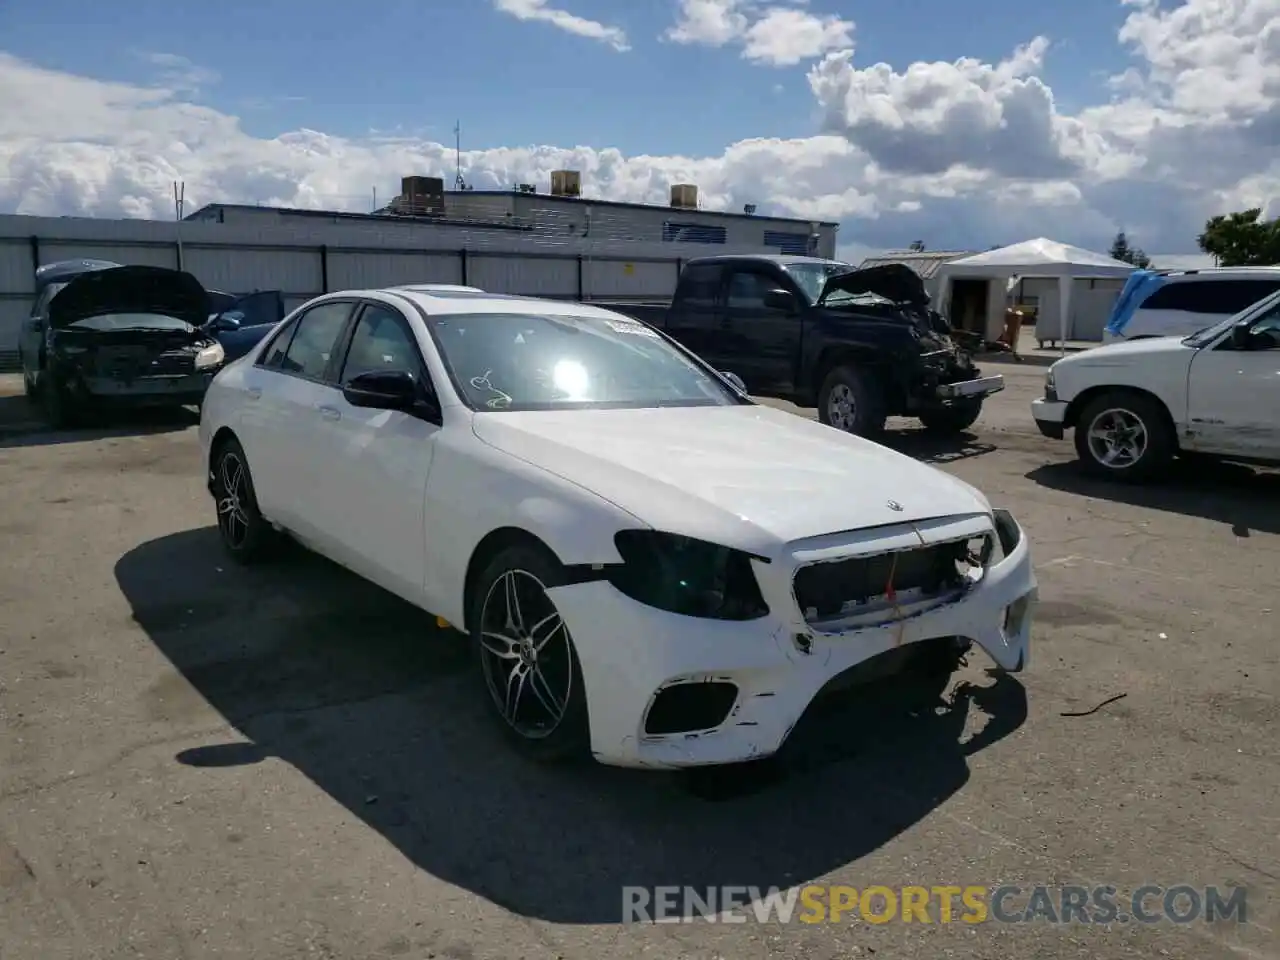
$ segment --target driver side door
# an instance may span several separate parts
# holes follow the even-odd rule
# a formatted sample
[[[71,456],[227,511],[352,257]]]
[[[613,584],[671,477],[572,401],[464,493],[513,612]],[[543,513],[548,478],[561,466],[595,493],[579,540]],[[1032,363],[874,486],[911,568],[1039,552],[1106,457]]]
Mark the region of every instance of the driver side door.
[[[1280,303],[1250,323],[1249,349],[1240,349],[1229,336],[1214,346],[1198,351],[1190,367],[1188,378],[1188,419],[1191,429],[1197,436],[1190,446],[1199,452],[1238,457],[1280,459]]]

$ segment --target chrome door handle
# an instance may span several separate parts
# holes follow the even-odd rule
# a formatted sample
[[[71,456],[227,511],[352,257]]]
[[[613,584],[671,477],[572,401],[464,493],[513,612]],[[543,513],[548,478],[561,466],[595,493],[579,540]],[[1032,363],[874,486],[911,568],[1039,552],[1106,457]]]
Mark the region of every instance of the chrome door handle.
[[[255,387],[249,387],[246,392],[250,400],[256,400],[260,398],[263,390],[259,387],[253,386]]]
[[[322,405],[317,408],[325,419],[335,421],[340,419],[341,415],[340,411],[333,406]]]

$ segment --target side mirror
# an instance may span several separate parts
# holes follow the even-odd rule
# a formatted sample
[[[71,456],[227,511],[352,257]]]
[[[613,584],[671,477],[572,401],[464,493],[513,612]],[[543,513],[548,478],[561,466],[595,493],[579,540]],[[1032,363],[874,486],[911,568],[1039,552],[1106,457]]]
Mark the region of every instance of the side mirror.
[[[787,290],[780,288],[776,288],[769,291],[764,295],[763,302],[766,307],[789,312],[794,311],[796,304],[794,296]]]
[[[343,388],[344,399],[353,406],[362,408],[395,410],[411,414],[435,422],[439,421],[440,411],[434,400],[424,397],[417,380],[411,372],[405,370],[368,371],[347,381]]]
[[[1232,346],[1235,350],[1246,351],[1251,348],[1251,333],[1247,324],[1238,324],[1232,328],[1231,340]]]
[[[209,328],[216,332],[231,332],[239,329],[241,325],[241,315],[235,312],[230,312],[215,316],[209,324]]]
[[[731,384],[736,390],[744,395],[748,392],[745,383],[737,374],[727,371],[719,371],[721,376]]]

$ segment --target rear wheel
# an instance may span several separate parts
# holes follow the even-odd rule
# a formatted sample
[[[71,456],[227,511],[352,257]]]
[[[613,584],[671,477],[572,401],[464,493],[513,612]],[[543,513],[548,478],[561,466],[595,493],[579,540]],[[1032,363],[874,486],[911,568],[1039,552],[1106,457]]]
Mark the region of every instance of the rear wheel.
[[[819,391],[818,402],[819,419],[823,423],[849,433],[865,436],[875,436],[883,432],[887,414],[883,388],[875,374],[870,371],[850,366],[842,366],[834,369],[825,378]]]
[[[1172,426],[1164,408],[1154,399],[1139,394],[1117,391],[1096,397],[1082,410],[1074,432],[1074,442],[1080,462],[1086,471],[1095,476],[1133,482],[1147,480],[1168,466],[1176,452],[1176,440]]]
[[[469,617],[471,637],[491,713],[507,737],[522,753],[539,762],[564,762],[589,757],[589,724],[585,692],[574,641],[547,591],[563,582],[559,563],[543,551],[527,546],[516,546],[505,550],[492,560],[479,580]]]
[[[242,447],[234,438],[221,443],[212,459],[212,492],[216,503],[218,531],[224,548],[236,563],[247,565],[262,559],[275,539],[275,532],[259,511],[250,470]]]
[[[965,431],[974,424],[981,414],[983,403],[981,398],[974,399],[970,398],[955,401],[951,404],[921,411],[918,416],[924,428],[930,432],[940,434],[955,434]]]

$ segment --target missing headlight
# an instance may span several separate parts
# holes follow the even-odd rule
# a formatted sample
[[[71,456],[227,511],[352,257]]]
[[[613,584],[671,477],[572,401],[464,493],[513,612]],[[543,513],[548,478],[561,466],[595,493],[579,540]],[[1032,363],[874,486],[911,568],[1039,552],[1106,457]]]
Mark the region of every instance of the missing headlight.
[[[638,602],[669,612],[700,618],[740,621],[755,619],[768,613],[747,554],[714,544],[673,534],[650,531],[631,530],[619,532],[614,541],[625,563],[610,572],[609,579],[615,588]]]

